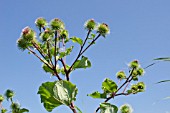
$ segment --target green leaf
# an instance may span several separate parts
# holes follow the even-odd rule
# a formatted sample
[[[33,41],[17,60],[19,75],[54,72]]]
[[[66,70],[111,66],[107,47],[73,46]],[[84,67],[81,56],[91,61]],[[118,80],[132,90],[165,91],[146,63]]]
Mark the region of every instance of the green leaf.
[[[77,109],[78,113],[82,113],[82,112],[77,106],[73,106]]]
[[[100,111],[101,109],[100,113],[117,113],[118,111],[118,110],[117,106],[113,105],[109,103],[101,103],[100,106]]]
[[[42,103],[44,104],[44,108],[49,112],[50,112],[55,108],[63,104],[64,103],[62,103],[54,97],[54,94],[53,89],[56,83],[57,82],[44,82],[46,83],[42,83],[42,84],[39,88],[38,94],[40,94],[41,102]]]
[[[156,83],[157,84],[165,82],[170,82],[170,80],[163,80]]]
[[[55,72],[51,69],[45,64],[44,63],[42,67],[44,71],[48,73],[48,72],[52,74]]]
[[[70,46],[72,47],[66,49],[64,52],[60,52],[60,57],[58,58],[63,58],[65,56],[70,55],[70,53],[71,53],[74,46]]]
[[[153,60],[155,60],[168,61],[170,61],[170,57],[165,57],[163,58],[157,58]]]
[[[19,113],[20,111],[20,113],[29,112],[29,110],[25,108],[21,108],[23,109],[20,109]]]
[[[77,60],[73,67],[73,69],[80,68],[87,68],[91,67],[91,63],[88,59],[87,57],[82,56],[81,60]]]
[[[108,78],[106,78],[102,84],[102,88],[104,91],[104,92],[108,93],[112,93],[117,91],[117,84],[115,82]]]
[[[76,96],[78,92],[78,90],[76,86],[76,85],[73,84],[69,81],[63,80],[59,80],[61,81],[57,81],[53,89],[55,99],[56,99],[62,103],[68,106],[72,103],[71,102],[75,101],[76,100]]]
[[[97,91],[95,92],[91,93],[93,94],[89,94],[87,95],[93,97],[91,98],[95,98],[106,99],[107,98],[107,94],[105,93],[100,93]]]
[[[83,44],[83,40],[81,38],[75,37],[71,37],[73,38],[69,38],[73,41],[71,42],[77,43],[81,45]]]

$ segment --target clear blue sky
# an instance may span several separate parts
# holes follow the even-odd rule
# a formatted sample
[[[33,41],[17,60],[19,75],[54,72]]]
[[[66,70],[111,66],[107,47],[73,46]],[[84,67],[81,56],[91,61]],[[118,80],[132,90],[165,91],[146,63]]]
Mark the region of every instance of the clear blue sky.
[[[116,72],[123,69],[127,70],[127,63],[135,59],[138,59],[144,67],[154,62],[153,59],[159,57],[163,57],[170,56],[170,0],[83,0],[29,0],[25,1],[21,0],[9,1],[11,0],[0,0],[0,69],[0,95],[8,88],[13,89],[16,93],[16,99],[21,103],[23,107],[30,109],[30,113],[47,113],[40,101],[39,95],[36,94],[42,82],[53,81],[57,78],[52,78],[41,69],[41,63],[32,55],[28,55],[26,51],[24,52],[19,51],[16,45],[16,41],[19,37],[22,29],[26,26],[29,26],[36,29],[34,22],[37,17],[44,17],[49,21],[54,18],[59,18],[65,22],[66,26],[70,33],[70,36],[76,36],[85,38],[86,32],[83,27],[85,20],[93,18],[99,22],[105,22],[110,26],[111,32],[106,39],[102,38],[97,41],[96,45],[91,48],[85,55],[88,56],[92,63],[92,68],[85,70],[79,70],[73,73],[72,72],[71,81],[80,89],[75,104],[81,108],[84,113],[93,113],[100,102],[104,100],[95,100],[85,95],[97,90],[101,91],[100,89],[102,81],[107,77],[113,79],[117,82],[115,75]],[[170,79],[170,70],[169,72],[170,62],[161,62],[147,69],[145,76],[140,79],[140,81],[144,81],[147,86],[146,92],[135,95],[132,95],[128,97],[119,97],[111,101],[115,105],[120,106],[125,103],[128,103],[132,105],[134,109],[134,113],[170,113],[170,100],[158,101],[161,99],[170,95],[170,83],[166,83],[159,85],[154,85],[155,82],[165,79]],[[63,107],[55,108],[52,113],[71,113],[70,109]],[[71,63],[74,59],[75,54],[66,59]],[[73,52],[76,53],[76,48]]]

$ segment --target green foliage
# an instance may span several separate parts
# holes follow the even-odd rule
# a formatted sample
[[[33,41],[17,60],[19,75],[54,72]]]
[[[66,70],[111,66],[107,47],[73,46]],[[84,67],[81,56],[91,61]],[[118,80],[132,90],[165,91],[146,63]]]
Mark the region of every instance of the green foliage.
[[[55,108],[61,105],[65,105],[69,106],[71,103],[72,102],[76,100],[76,97],[78,89],[77,89],[75,85],[68,81],[62,80],[61,81],[51,82],[47,82],[42,84],[39,88],[38,94],[40,94],[41,100],[41,101],[44,105],[45,109],[50,112]]]
[[[88,96],[91,96],[92,98],[105,99],[107,98],[107,94],[105,93],[100,93],[97,91],[91,94],[86,95]]]
[[[108,78],[107,78],[103,81],[102,86],[102,88],[105,93],[112,93],[117,91],[117,87],[118,87],[116,83],[110,79]]]
[[[83,45],[83,40],[80,38],[76,37],[73,37],[69,39],[73,41],[71,42],[77,43],[81,45]]]
[[[77,60],[74,65],[73,68],[73,69],[84,68],[85,69],[86,68],[90,68],[91,67],[91,63],[88,59],[87,57],[83,56],[82,56],[81,60]]]
[[[101,103],[100,105],[100,109],[101,109],[100,113],[117,113],[118,111],[118,110],[117,106],[113,105],[109,103]]]
[[[7,100],[13,98],[14,94],[14,91],[13,91],[9,89],[7,89],[5,93],[5,95],[7,99]]]
[[[0,95],[0,103],[3,102],[4,98],[4,96],[2,95]]]

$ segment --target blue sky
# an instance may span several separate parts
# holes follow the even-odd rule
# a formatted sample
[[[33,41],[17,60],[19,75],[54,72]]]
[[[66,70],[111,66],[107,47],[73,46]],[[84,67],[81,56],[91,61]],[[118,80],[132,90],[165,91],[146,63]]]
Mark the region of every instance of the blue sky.
[[[21,103],[23,107],[30,109],[30,113],[47,113],[40,101],[39,95],[37,95],[38,88],[43,82],[56,80],[56,78],[52,78],[41,69],[41,63],[32,55],[28,55],[26,51],[22,52],[16,47],[16,41],[19,37],[22,29],[26,26],[29,26],[36,30],[37,30],[34,24],[35,19],[39,17],[44,17],[49,21],[54,18],[59,18],[64,21],[69,32],[70,36],[76,36],[85,38],[86,32],[83,27],[85,21],[92,18],[99,22],[104,22],[108,24],[111,30],[111,32],[106,39],[102,38],[97,41],[96,45],[87,51],[84,55],[88,56],[92,63],[92,68],[85,70],[79,70],[71,74],[71,81],[80,89],[75,104],[80,107],[84,113],[93,113],[94,111],[102,100],[95,100],[86,96],[88,94],[94,91],[101,91],[100,89],[102,81],[107,77],[116,81],[115,73],[120,70],[127,70],[127,64],[134,59],[138,59],[143,67],[144,67],[154,62],[153,59],[159,57],[165,57],[170,56],[170,6],[170,0],[91,0],[86,0],[82,1],[78,0],[59,0],[26,0],[28,1],[18,0],[13,1],[7,0],[0,0],[0,63],[1,61],[0,70],[0,94],[3,94],[5,90],[9,88],[12,89],[16,92],[16,96],[15,100],[17,100]],[[155,82],[166,79],[170,79],[170,70],[169,72],[170,62],[160,62],[146,70],[146,74],[139,80],[145,82],[147,86],[146,92],[135,95],[132,95],[128,97],[119,97],[110,102],[120,107],[123,104],[128,103],[132,105],[134,109],[134,113],[170,113],[170,100],[159,101],[163,98],[170,95],[170,83],[166,83],[159,85],[154,85]],[[52,113],[71,113],[70,109],[61,106],[61,107],[54,109]],[[78,49],[74,49],[73,55],[70,55],[67,59],[70,63],[73,61]],[[4,103],[4,107],[8,105],[8,103]]]

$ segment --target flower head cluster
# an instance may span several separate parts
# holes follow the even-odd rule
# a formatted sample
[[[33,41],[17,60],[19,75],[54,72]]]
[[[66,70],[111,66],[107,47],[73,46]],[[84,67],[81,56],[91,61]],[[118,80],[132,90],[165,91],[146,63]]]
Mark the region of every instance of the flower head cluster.
[[[136,84],[132,85],[130,90],[126,91],[130,94],[130,93],[134,94],[137,94],[139,92],[144,92],[146,87],[144,83],[143,82],[139,82]]]

